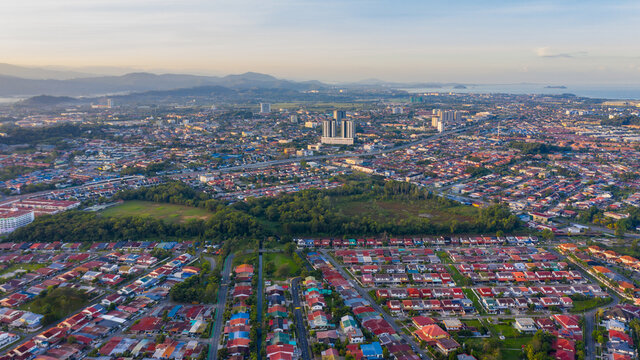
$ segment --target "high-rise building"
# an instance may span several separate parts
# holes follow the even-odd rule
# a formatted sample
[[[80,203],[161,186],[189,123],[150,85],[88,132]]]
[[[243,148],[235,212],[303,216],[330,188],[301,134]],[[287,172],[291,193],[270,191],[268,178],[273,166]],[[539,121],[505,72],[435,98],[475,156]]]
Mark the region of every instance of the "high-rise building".
[[[332,138],[336,136],[336,130],[337,124],[336,120],[332,119],[326,119],[324,120],[323,121],[323,134],[322,136],[326,138]]]
[[[260,113],[267,114],[271,112],[271,107],[270,103],[260,103]]]
[[[290,122],[296,124],[297,124],[299,119],[298,120],[298,115],[294,114],[293,113],[290,117]]]
[[[351,145],[354,143],[355,135],[355,123],[351,120],[346,120],[346,111],[335,110],[333,114],[333,119],[327,119],[323,120],[323,130],[321,139],[321,143],[328,144]]]
[[[342,120],[341,130],[341,134],[342,138],[355,138],[355,123],[351,120],[344,120],[343,122]]]

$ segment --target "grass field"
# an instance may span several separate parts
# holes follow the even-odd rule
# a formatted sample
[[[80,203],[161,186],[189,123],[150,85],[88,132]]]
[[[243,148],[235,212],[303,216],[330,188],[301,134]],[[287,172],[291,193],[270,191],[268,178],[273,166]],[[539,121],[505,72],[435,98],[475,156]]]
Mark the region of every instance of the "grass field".
[[[263,264],[265,268],[265,279],[278,280],[286,280],[290,277],[300,272],[300,267],[293,259],[293,258],[283,253],[267,253],[263,255]],[[269,275],[267,269],[273,269],[273,273]]]
[[[579,313],[603,306],[611,302],[613,300],[610,298],[603,299],[597,298],[592,298],[585,300],[577,300],[573,302],[573,306],[570,311],[572,313]]]
[[[12,272],[13,272],[17,270],[26,270],[27,272],[31,272],[36,270],[45,266],[45,264],[39,263],[21,263],[19,264],[13,264],[1,270],[0,271],[0,279],[5,279],[1,277]]]
[[[474,306],[479,313],[480,314],[486,314],[486,312],[481,304],[479,299],[473,291],[472,289],[468,289],[464,288],[466,289],[462,289],[464,294],[468,299],[472,300]]]
[[[90,300],[88,295],[82,291],[66,287],[51,289],[44,297],[37,297],[32,301],[24,304],[19,307],[22,310],[27,310],[39,314],[45,315],[44,325],[63,318],[87,305]]]
[[[207,220],[212,214],[206,210],[198,208],[172,204],[150,202],[144,201],[127,201],[121,204],[110,207],[100,212],[104,216],[146,216],[155,218],[172,223],[183,223],[193,219]]]
[[[238,265],[247,263],[252,265],[257,266],[258,262],[258,256],[257,252],[255,252],[245,253],[243,249],[242,251],[235,252],[235,254],[232,265],[234,267],[238,266]],[[257,275],[257,269],[258,268],[254,269],[256,273],[255,275]]]
[[[501,358],[507,360],[521,360],[521,351],[522,346],[528,344],[533,338],[533,336],[522,336],[524,337],[512,338],[507,337],[505,340],[500,341]],[[467,338],[463,341],[469,346],[476,347],[480,347],[484,339],[476,338]]]
[[[503,342],[503,344],[501,348],[502,354],[503,359],[510,360],[517,360],[521,359],[522,349],[521,351],[522,346],[527,344],[534,338],[531,336],[524,336],[526,337],[512,338],[506,338]]]
[[[456,220],[460,222],[472,221],[477,218],[479,211],[477,208],[462,205],[446,208],[441,208],[435,207],[430,201],[409,201],[387,200],[377,200],[359,201],[343,200],[338,198],[334,200],[333,205],[337,211],[347,216],[366,216],[377,221],[382,221],[406,219],[429,219],[435,222]]]

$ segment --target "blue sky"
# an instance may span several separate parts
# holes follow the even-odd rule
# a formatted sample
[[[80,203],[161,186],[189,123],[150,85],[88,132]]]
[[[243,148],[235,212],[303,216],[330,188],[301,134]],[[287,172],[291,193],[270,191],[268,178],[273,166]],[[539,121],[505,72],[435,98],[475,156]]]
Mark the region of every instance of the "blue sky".
[[[112,66],[143,70],[199,73],[217,75],[255,71],[293,79],[317,79],[327,81],[349,81],[372,78],[394,81],[426,81],[496,83],[531,82],[574,84],[640,84],[640,1],[513,1],[481,0],[471,1],[297,0],[8,0],[0,3],[0,62],[24,65],[51,65],[75,67]]]

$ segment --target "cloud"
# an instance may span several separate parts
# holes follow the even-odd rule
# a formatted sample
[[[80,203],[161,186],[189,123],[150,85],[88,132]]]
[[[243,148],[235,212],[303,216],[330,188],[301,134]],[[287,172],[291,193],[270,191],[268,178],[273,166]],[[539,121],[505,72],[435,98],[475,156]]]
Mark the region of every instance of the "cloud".
[[[545,58],[571,58],[584,57],[588,55],[587,51],[564,52],[558,52],[548,47],[541,47],[536,49],[537,56]]]

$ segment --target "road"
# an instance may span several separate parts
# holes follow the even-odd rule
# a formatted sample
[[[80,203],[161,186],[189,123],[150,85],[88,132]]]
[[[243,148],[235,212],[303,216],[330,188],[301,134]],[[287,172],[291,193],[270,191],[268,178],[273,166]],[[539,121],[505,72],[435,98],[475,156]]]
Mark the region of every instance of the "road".
[[[295,278],[292,280],[291,289],[294,309],[294,313],[296,324],[296,330],[298,342],[299,347],[301,351],[303,360],[311,360],[311,357],[308,342],[308,335],[305,326],[306,322],[301,309],[302,307],[300,299],[300,290],[299,286],[300,278]]]
[[[144,178],[144,176],[140,175],[132,175],[130,176],[118,177],[110,179],[86,183],[85,184],[68,187],[59,190],[70,190],[90,186],[94,186],[102,184],[106,184],[112,182],[121,181],[119,182],[125,181]],[[14,201],[19,200],[38,197],[42,195],[50,194],[53,190],[44,190],[37,192],[29,193],[4,197],[0,197],[0,202]]]
[[[258,327],[256,332],[257,338],[257,359],[260,360],[261,358],[262,334],[262,329],[263,325],[262,321],[264,308],[263,310],[263,256],[262,252],[259,252],[258,267],[258,277],[257,302],[257,321]],[[262,245],[262,242],[259,243]]]
[[[615,231],[611,229],[593,224],[584,225],[584,226],[588,226],[591,231],[595,232],[599,232],[613,236],[615,236]],[[559,218],[556,218],[555,221],[564,225],[569,226],[573,223],[568,220]],[[640,234],[626,232],[624,236],[626,238],[631,238],[635,239],[640,238]],[[584,224],[580,224],[578,225],[582,225]]]
[[[144,272],[133,278],[120,283],[116,289],[112,288],[107,288],[103,293],[92,299],[87,302],[90,304],[99,304],[101,300],[114,293],[118,290],[125,287],[140,278],[145,276],[154,270],[159,268],[163,266],[166,262],[173,257],[168,257],[170,258],[165,259],[158,263],[152,268],[145,270]],[[40,333],[48,330],[52,328],[57,326],[65,318],[43,327],[40,330],[28,333],[26,333],[15,331],[21,335],[20,344],[24,344]],[[194,257],[192,261],[187,264],[188,266],[195,261],[198,257]],[[78,312],[74,312],[70,314],[66,314],[67,317],[73,315]],[[8,347],[4,350],[9,350],[13,348],[13,347]]]
[[[592,309],[584,314],[585,318],[585,340],[586,360],[596,360],[596,349],[595,347],[596,339],[593,338],[593,331],[595,328],[595,317],[598,310],[613,307],[619,303],[619,297],[614,294],[610,294],[614,300],[612,302],[602,307]]]
[[[345,153],[322,155],[296,157],[285,159],[267,161],[256,163],[246,164],[211,170],[202,171],[184,172],[177,174],[170,175],[171,178],[181,178],[186,175],[196,177],[203,174],[209,174],[213,172],[228,172],[240,170],[260,168],[295,162],[323,160],[334,158],[340,158],[372,156],[382,155],[404,149],[430,141],[462,132],[476,129],[483,124],[479,123],[473,125],[440,133],[411,142],[386,149],[359,153]]]
[[[383,310],[370,296],[367,291],[360,286],[356,281],[351,281],[352,284],[361,297],[369,302],[371,307],[377,312],[387,321],[400,337],[401,337],[413,348],[415,352],[419,353],[423,359],[432,359],[414,340],[414,339],[404,333],[400,327],[395,323],[395,319]],[[321,250],[324,256],[340,273],[344,278],[348,280],[352,279],[336,261],[328,254],[327,250]]]
[[[215,311],[216,317],[211,338],[209,340],[209,353],[208,360],[217,360],[218,346],[220,342],[220,338],[223,327],[224,314],[230,282],[230,277],[233,261],[234,254],[232,252],[225,260],[223,270],[221,283],[218,292],[218,300],[215,306]]]
[[[620,300],[619,296],[617,295],[615,291],[608,291],[609,295],[612,297],[613,301],[606,305],[601,307],[595,308],[584,313],[585,321],[584,339],[585,343],[585,352],[586,360],[596,360],[596,339],[594,339],[592,334],[595,327],[595,316],[598,310],[610,308],[618,304]],[[594,276],[578,262],[574,261],[574,259],[568,256],[565,256],[568,260],[579,268],[584,278],[592,282],[601,286],[603,286],[597,282],[592,280]],[[547,250],[560,258],[562,255],[553,248],[548,246]],[[613,290],[610,287],[609,290]]]

